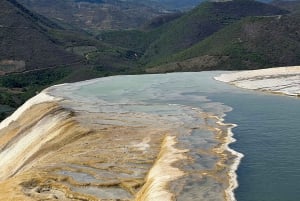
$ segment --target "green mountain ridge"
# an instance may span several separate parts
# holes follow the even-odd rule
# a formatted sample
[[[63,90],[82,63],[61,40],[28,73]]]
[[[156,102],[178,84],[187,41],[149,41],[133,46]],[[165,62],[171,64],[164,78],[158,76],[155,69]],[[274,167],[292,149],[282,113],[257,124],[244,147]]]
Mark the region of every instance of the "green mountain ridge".
[[[206,2],[201,4],[196,8],[189,12],[185,15],[162,28],[161,34],[157,40],[151,44],[144,54],[143,61],[149,65],[156,65],[164,58],[190,47],[221,29],[247,16],[265,16],[286,14],[287,12],[273,6],[258,2],[249,0],[233,0],[235,1],[221,2]]]
[[[182,61],[193,57],[197,57],[197,48],[192,48],[198,44],[200,44],[208,38],[224,28],[238,22],[246,17],[253,16],[263,16],[268,17],[284,15],[288,14],[288,11],[278,8],[274,6],[250,0],[233,0],[235,1],[223,2],[206,2],[201,4],[191,11],[176,18],[170,22],[162,23],[152,29],[144,31],[135,30],[102,32],[98,37],[105,42],[115,46],[119,46],[138,52],[139,58],[139,64],[143,69],[143,66],[152,67],[159,66],[165,63],[177,61]],[[216,69],[216,63],[212,61],[212,57],[205,57],[203,61],[198,58],[196,63],[208,63],[210,68]],[[221,55],[221,60],[224,60],[229,54]],[[222,45],[227,39],[224,41],[220,41]],[[184,68],[180,70],[184,72]],[[209,62],[206,60],[209,58]]]
[[[166,59],[166,63],[152,68],[148,68],[147,72],[155,73],[162,72],[187,71],[218,70],[232,70],[255,69],[279,66],[286,66],[299,65],[300,61],[300,18],[297,16],[279,16],[277,17],[249,17],[227,27],[198,43],[190,48],[185,50]]]
[[[27,40],[23,43],[21,43],[20,52],[28,54],[30,58],[26,61],[20,57],[14,57],[15,66],[22,66],[24,60],[27,66],[29,62],[33,63],[24,69],[13,69],[16,71],[29,70],[39,68],[48,68],[54,66],[72,64],[78,62],[82,62],[96,68],[101,71],[118,73],[130,71],[142,72],[144,69],[164,65],[168,63],[179,62],[194,58],[198,58],[196,63],[209,63],[213,69],[219,68],[214,57],[219,56],[221,61],[232,61],[225,58],[233,58],[236,53],[243,54],[243,50],[249,47],[244,47],[241,49],[240,45],[229,45],[225,43],[231,40],[242,26],[233,25],[244,18],[251,16],[265,16],[266,19],[288,14],[288,12],[274,6],[250,0],[237,0],[225,2],[205,2],[186,14],[173,14],[160,17],[152,21],[146,30],[123,30],[107,31],[101,32],[95,37],[83,32],[69,28],[65,29],[65,24],[61,23],[56,23],[41,16],[33,13],[23,7],[14,0],[9,0],[10,4],[14,4],[20,11],[17,12],[23,13],[26,22],[17,25],[20,26],[29,23],[34,28],[31,34],[37,32],[42,39],[37,44],[43,44],[49,42],[45,49],[34,48],[38,53],[45,54],[46,56],[27,53],[32,51],[27,51],[21,48],[30,49],[31,45],[36,44],[33,40]],[[215,48],[205,47],[205,45],[212,45],[206,41],[224,29],[224,34],[231,32],[222,42],[221,38],[218,43],[223,45],[223,51],[214,49],[222,49],[218,44]],[[18,44],[9,43],[15,48],[9,53],[11,57],[1,60],[7,63],[11,62],[12,55],[16,55],[21,39],[17,38],[12,40]],[[272,63],[262,60],[268,60],[263,55],[259,66],[265,66]],[[295,63],[298,59],[288,59],[286,55],[282,60],[289,61],[285,63]],[[253,64],[248,64],[240,67],[233,65],[233,68],[253,68]],[[5,64],[3,68],[7,68],[12,64]],[[272,62],[275,64],[284,64],[284,62]],[[205,56],[203,62],[199,57]],[[60,58],[65,61],[59,64]],[[234,62],[237,64],[238,56]],[[276,29],[273,25],[270,29]],[[18,37],[23,34],[17,33]],[[255,40],[261,39],[256,36]],[[57,48],[54,50],[50,49],[53,47]],[[30,41],[30,45],[25,43]],[[43,60],[48,64],[43,64]],[[54,61],[49,60],[54,57]],[[6,37],[6,40],[12,37]],[[243,37],[239,37],[241,41]]]

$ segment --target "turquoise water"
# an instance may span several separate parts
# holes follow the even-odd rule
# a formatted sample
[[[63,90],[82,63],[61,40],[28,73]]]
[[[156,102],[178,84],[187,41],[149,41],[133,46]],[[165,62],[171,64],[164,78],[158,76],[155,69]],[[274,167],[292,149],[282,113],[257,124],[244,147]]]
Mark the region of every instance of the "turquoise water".
[[[91,104],[79,105],[87,110],[96,111],[140,111],[165,115],[171,109],[181,113],[180,107],[168,104],[177,104],[196,107],[215,114],[221,114],[229,108],[223,107],[221,103],[234,109],[225,116],[225,122],[239,124],[233,131],[237,142],[230,146],[245,155],[237,172],[238,176],[239,187],[235,192],[238,201],[300,201],[300,123],[300,99],[276,95],[272,95],[240,89],[220,82],[215,81],[211,78],[221,72],[204,72],[202,73],[178,73],[162,75],[119,76],[70,85],[51,90],[57,95],[74,98],[80,101],[87,99]],[[182,114],[182,121],[191,121],[191,116]],[[145,103],[155,105],[148,108]],[[97,104],[100,99],[106,102]],[[158,110],[153,110],[156,106]]]
[[[239,167],[238,174],[239,187],[235,193],[238,201],[296,201],[300,200],[300,159],[299,155],[300,151],[300,99],[274,95],[266,95],[258,92],[240,95],[233,93],[219,93],[207,95],[213,100],[218,100],[234,108],[234,110],[227,114],[226,121],[239,124],[233,131],[237,142],[230,146],[245,155]]]

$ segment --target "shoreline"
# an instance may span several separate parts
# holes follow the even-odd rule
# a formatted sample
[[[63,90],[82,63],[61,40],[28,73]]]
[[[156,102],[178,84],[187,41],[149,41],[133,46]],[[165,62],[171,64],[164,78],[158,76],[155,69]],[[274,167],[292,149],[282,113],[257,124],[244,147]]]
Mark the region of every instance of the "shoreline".
[[[256,70],[240,71],[230,72],[226,72],[213,77],[214,80],[232,85],[239,88],[261,92],[276,95],[280,95],[292,97],[300,97],[300,66],[292,66],[290,67],[280,67],[264,69]],[[227,141],[225,144],[226,149],[232,154],[237,157],[234,161],[229,172],[230,181],[228,189],[226,189],[226,201],[236,201],[234,191],[239,185],[238,180],[238,176],[236,172],[242,159],[244,155],[234,150],[229,147],[230,144],[236,141],[232,129],[236,127],[236,124],[232,124],[228,129],[228,134]],[[218,124],[223,125],[231,125],[229,124],[225,124],[224,121],[226,114],[224,114],[220,119]]]
[[[232,129],[238,126],[237,124],[225,123],[224,123],[226,115],[226,114],[221,115],[223,116],[213,116],[218,119],[217,124],[221,126],[227,126],[227,134],[225,138],[225,141],[220,148],[224,151],[227,151],[235,157],[232,164],[230,165],[229,170],[227,174],[229,178],[228,184],[228,188],[226,189],[225,190],[225,200],[228,201],[237,201],[235,197],[234,191],[238,188],[239,185],[238,180],[238,176],[236,172],[237,171],[242,159],[245,155],[241,153],[234,150],[235,149],[230,148],[230,144],[231,144],[237,141],[234,137],[234,132],[233,134]]]
[[[226,150],[230,152],[232,155],[236,156],[236,158],[231,166],[230,170],[228,174],[230,179],[229,183],[229,187],[225,190],[226,193],[229,197],[228,201],[236,201],[235,195],[234,192],[238,187],[239,186],[238,179],[237,171],[241,162],[241,161],[244,156],[245,155],[241,153],[236,151],[228,146],[231,144],[237,141],[236,140],[234,137],[234,133],[231,130],[239,125],[233,124],[231,124],[232,126],[228,128],[227,132],[228,132],[227,140],[228,138],[228,140],[225,145],[226,146]]]

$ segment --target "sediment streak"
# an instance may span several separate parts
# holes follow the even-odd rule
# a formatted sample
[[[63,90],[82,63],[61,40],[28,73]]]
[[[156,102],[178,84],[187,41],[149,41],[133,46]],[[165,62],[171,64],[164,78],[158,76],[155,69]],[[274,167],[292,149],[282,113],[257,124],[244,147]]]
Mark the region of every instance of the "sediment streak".
[[[137,195],[135,201],[170,201],[175,200],[174,195],[167,190],[167,187],[170,182],[175,180],[179,178],[185,174],[182,170],[172,166],[172,164],[180,160],[186,159],[186,156],[182,153],[188,152],[188,150],[180,150],[175,148],[176,140],[175,136],[166,136],[164,140],[157,160],[154,165],[149,172],[146,178],[146,181],[144,185]]]

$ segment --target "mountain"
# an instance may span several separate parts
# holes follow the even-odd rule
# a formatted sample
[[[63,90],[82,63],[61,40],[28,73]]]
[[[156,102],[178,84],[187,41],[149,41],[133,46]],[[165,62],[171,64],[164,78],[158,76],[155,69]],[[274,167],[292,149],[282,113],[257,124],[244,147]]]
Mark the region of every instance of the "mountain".
[[[278,66],[286,66],[299,65],[300,61],[300,16],[287,15],[285,16],[263,17],[249,17],[238,22],[228,26],[193,46],[177,54],[173,55],[167,59],[167,64],[162,65],[147,69],[147,71],[152,73],[156,72],[185,71],[220,70],[220,69],[227,70],[257,69],[262,68]]]
[[[104,0],[71,0],[67,1],[57,0],[20,0],[20,2],[29,8],[49,18],[54,19],[60,22],[72,24],[72,25],[86,29],[93,29],[97,30],[110,29],[119,29],[136,28],[142,25],[147,21],[163,13],[164,9],[153,2],[151,6],[139,1]]]
[[[217,2],[204,2],[194,9],[181,17],[167,24],[160,28],[160,35],[149,47],[145,52],[142,61],[146,64],[156,65],[158,63],[162,60],[171,55],[177,53],[190,47],[223,28],[247,16],[269,16],[285,14],[288,12],[274,6],[250,0],[233,0],[235,1]]]
[[[28,10],[14,0],[1,0],[0,5],[1,14],[0,23],[0,70],[2,74],[9,72],[22,71],[45,68],[62,65],[66,65],[78,62],[82,59],[78,56],[67,52],[54,41],[49,34],[49,30],[63,30],[60,26],[45,18]]]
[[[0,10],[1,14],[0,21],[0,118],[6,117],[7,111],[11,111],[37,92],[50,85],[58,83],[75,81],[104,76],[114,72],[115,73],[121,72],[120,68],[124,69],[125,64],[131,60],[125,57],[128,55],[123,49],[113,48],[96,39],[92,35],[68,25],[61,23],[57,23],[31,11],[24,7],[15,0],[2,0],[0,3]],[[85,57],[89,53],[94,53],[93,57]]]
[[[0,12],[3,14],[0,19],[0,73],[5,74],[15,72],[25,72],[58,67],[65,67],[70,66],[73,68],[72,73],[79,67],[86,71],[91,67],[101,69],[102,74],[103,70],[109,72],[118,72],[126,66],[126,62],[131,63],[133,51],[129,52],[123,48],[113,47],[109,44],[106,44],[97,39],[92,35],[71,25],[50,20],[43,16],[29,10],[14,0],[4,0],[0,2]],[[91,77],[92,75],[84,76],[88,74],[93,74],[92,78],[99,75],[94,72],[79,73],[79,77],[71,77],[68,81],[80,80]]]
[[[2,119],[26,100],[33,95],[44,86],[51,84],[67,75],[67,71],[63,67],[72,65],[77,66],[76,64],[84,61],[82,56],[76,55],[65,50],[63,46],[49,32],[65,32],[64,28],[42,16],[32,12],[27,9],[14,0],[0,0],[0,11],[1,15],[0,20],[0,118]]]
[[[288,12],[274,6],[250,0],[237,0],[225,2],[207,2],[203,3],[194,9],[184,14],[173,14],[161,16],[150,22],[146,30],[135,30],[107,31],[100,34],[95,38],[88,34],[72,28],[66,28],[65,23],[57,23],[30,11],[13,0],[4,0],[2,4],[1,8],[5,9],[8,14],[1,18],[2,34],[3,39],[0,48],[2,51],[1,57],[2,71],[20,71],[51,67],[62,65],[69,65],[78,62],[84,62],[95,67],[102,72],[114,72],[116,73],[131,70],[138,66],[153,66],[162,64],[169,61],[174,61],[178,58],[186,58],[179,55],[202,42],[206,38],[211,36],[215,33],[247,16],[270,16],[286,14]],[[30,3],[39,2],[43,4],[48,3],[51,11],[51,5],[57,4],[55,2],[31,0],[26,0]],[[84,3],[96,5],[106,3],[107,1],[89,1]],[[71,1],[57,1],[63,5]],[[15,30],[12,35],[8,33],[11,29]],[[77,3],[82,3],[82,0],[76,0]]]
[[[153,29],[147,30],[107,31],[97,35],[99,39],[114,46],[119,46],[137,53],[140,69],[146,69],[146,72],[153,73],[183,71],[194,71],[223,69],[232,70],[265,68],[266,67],[292,65],[299,65],[300,61],[299,55],[300,45],[299,31],[300,24],[298,15],[290,13],[273,5],[252,1],[246,1],[236,0],[228,2],[207,2],[203,3],[191,11],[177,17],[171,21],[157,20],[157,26],[153,26]]]

